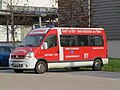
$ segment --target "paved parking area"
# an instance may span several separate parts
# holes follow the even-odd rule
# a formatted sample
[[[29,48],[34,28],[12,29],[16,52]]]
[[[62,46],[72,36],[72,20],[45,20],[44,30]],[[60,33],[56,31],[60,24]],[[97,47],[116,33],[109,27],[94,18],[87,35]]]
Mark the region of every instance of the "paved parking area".
[[[100,72],[92,71],[74,71],[67,69],[60,69],[50,70],[50,71],[40,75],[41,74],[35,74],[34,71],[26,71],[23,73],[18,74],[13,72],[13,70],[9,69],[10,70],[5,69],[4,70],[0,70],[0,90],[120,90],[120,73],[109,72],[105,72],[101,71]]]

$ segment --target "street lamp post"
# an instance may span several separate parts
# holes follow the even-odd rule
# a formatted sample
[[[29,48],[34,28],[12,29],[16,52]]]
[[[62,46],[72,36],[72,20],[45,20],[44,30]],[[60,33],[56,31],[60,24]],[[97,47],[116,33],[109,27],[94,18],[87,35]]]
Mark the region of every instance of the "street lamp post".
[[[89,23],[88,27],[90,28],[91,26],[91,0],[88,0],[88,13],[89,21],[88,19]]]

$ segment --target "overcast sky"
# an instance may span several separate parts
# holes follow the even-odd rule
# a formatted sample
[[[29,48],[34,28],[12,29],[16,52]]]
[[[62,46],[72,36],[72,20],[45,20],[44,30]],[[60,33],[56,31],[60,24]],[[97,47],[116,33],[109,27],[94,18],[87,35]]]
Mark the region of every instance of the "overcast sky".
[[[45,7],[52,7],[50,6],[55,5],[54,2],[56,0],[29,0],[30,3],[29,4],[30,6],[34,6]]]
[[[55,7],[58,6],[55,4],[55,0],[16,0],[19,1],[19,3],[22,3],[23,4],[27,2],[29,6],[36,6],[36,7],[52,7],[52,6],[55,6]],[[28,2],[27,2],[28,1]]]
[[[40,7],[53,7],[51,6],[56,7],[58,7],[56,3],[55,5],[55,0],[13,0],[13,4],[18,5],[19,6],[23,5],[21,6],[25,6],[25,4],[29,6]],[[6,9],[6,5],[3,1],[2,8],[2,9]],[[9,1],[11,0],[2,0],[5,1],[7,3],[11,2]],[[0,4],[1,4],[1,3],[0,2]],[[18,4],[16,4],[16,3],[17,3]]]

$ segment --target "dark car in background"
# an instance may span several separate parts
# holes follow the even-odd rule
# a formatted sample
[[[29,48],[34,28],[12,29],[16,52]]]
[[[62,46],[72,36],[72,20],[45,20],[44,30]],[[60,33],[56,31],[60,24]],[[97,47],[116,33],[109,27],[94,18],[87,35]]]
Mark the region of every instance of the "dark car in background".
[[[0,66],[9,66],[9,57],[11,52],[14,48],[11,46],[0,46]]]

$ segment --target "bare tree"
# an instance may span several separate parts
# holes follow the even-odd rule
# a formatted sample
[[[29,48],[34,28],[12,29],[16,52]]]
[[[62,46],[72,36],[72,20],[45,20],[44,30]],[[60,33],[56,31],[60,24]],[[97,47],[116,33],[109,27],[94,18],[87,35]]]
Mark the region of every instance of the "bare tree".
[[[89,15],[88,4],[88,0],[58,0],[58,4],[59,10],[58,8],[59,18],[59,26],[63,26],[74,27],[89,27]],[[91,15],[90,13],[90,17],[92,17],[92,6],[90,9]],[[91,4],[93,1],[94,0],[91,0]]]
[[[23,0],[24,2],[24,6],[18,6],[20,0],[3,0],[3,3],[7,5],[7,9],[3,11],[9,13],[7,15],[5,12],[5,15],[2,15],[2,18],[0,18],[0,22],[3,24],[6,24],[7,26],[7,41],[9,41],[8,35],[9,37],[8,33],[9,35],[8,31],[9,32],[8,30],[10,30],[10,32],[12,36],[13,46],[15,46],[15,32],[19,26],[20,25],[31,25],[31,21],[29,20],[32,20],[30,15],[31,13],[28,14],[29,8],[30,7],[26,4],[28,0],[26,2]],[[9,24],[11,27],[11,31],[8,26]]]
[[[7,43],[9,40],[9,29],[11,29],[7,26],[9,26],[9,18],[8,18],[10,15],[10,13],[6,12],[2,12],[1,10],[0,17],[0,25],[6,25],[6,27],[1,26],[3,27],[1,27],[3,32],[7,32],[6,36],[7,34]]]

